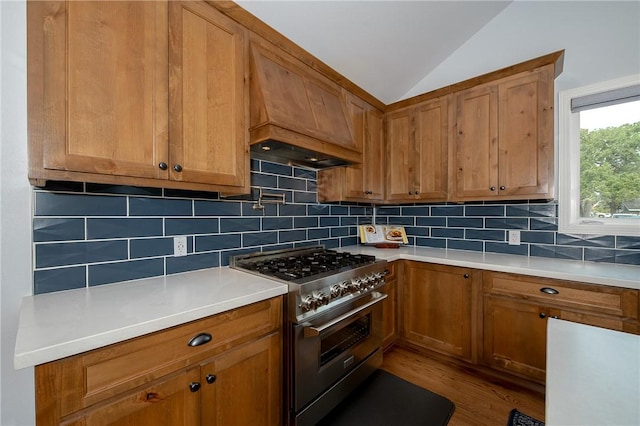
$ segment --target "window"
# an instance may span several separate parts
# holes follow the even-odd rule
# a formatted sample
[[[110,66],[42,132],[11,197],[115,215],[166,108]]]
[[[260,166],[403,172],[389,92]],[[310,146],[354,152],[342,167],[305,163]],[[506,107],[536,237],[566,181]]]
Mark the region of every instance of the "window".
[[[560,92],[559,103],[559,231],[568,233],[640,236],[640,74],[623,78]]]

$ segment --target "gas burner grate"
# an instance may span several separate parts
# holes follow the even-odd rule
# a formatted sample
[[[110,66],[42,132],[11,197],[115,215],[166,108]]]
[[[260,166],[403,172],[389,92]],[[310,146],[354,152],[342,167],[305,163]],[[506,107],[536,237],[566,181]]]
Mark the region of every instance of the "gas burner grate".
[[[345,252],[339,252],[332,250],[318,250],[318,251],[296,255],[285,255],[281,257],[274,257],[262,259],[243,261],[238,265],[246,269],[266,275],[289,281],[305,278],[340,270],[357,267],[361,265],[372,263],[377,259],[373,256],[358,254],[353,254]]]

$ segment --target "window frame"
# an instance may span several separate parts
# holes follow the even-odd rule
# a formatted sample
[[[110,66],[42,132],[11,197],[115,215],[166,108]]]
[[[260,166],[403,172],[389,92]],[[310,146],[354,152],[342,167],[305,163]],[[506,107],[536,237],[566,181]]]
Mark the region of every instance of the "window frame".
[[[558,232],[573,234],[588,234],[640,236],[640,223],[630,223],[627,219],[604,218],[597,218],[589,219],[580,217],[580,131],[579,112],[573,113],[571,109],[571,99],[640,84],[640,73],[628,76],[559,92],[559,126],[558,189]]]

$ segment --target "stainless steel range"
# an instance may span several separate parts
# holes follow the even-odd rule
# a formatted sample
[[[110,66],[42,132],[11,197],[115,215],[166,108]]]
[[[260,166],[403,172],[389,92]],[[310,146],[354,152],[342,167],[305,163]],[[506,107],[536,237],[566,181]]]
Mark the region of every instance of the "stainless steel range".
[[[382,364],[382,307],[381,303],[387,296],[379,291],[385,283],[386,261],[377,259],[373,256],[334,251],[318,247],[283,250],[235,256],[231,260],[231,267],[282,281],[288,283],[286,336],[287,390],[289,425],[314,425]]]

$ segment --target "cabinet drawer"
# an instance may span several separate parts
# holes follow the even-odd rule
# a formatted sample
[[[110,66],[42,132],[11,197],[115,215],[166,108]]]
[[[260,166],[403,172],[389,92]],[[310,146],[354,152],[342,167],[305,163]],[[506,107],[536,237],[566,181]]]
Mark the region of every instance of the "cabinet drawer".
[[[563,308],[570,308],[627,318],[638,318],[638,294],[637,290],[583,283],[492,272],[484,272],[483,277],[484,292],[489,294],[506,296],[529,300]]]
[[[52,380],[71,390],[60,396],[60,414],[63,416],[118,394],[194,364],[257,337],[279,329],[282,325],[281,298],[274,298],[182,325],[36,367],[36,381],[40,380],[39,373],[45,381],[47,376],[60,375]],[[206,336],[211,338],[206,342],[195,347],[188,344],[195,336]]]

